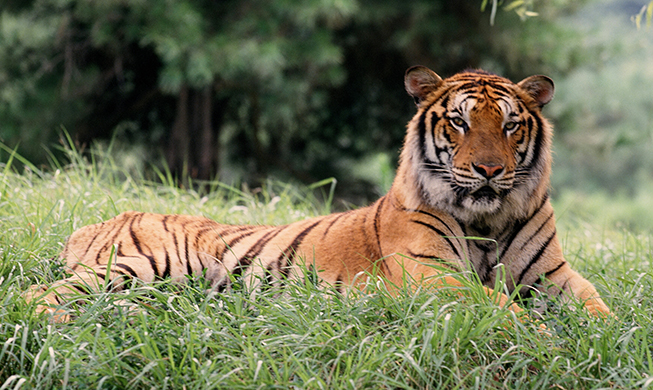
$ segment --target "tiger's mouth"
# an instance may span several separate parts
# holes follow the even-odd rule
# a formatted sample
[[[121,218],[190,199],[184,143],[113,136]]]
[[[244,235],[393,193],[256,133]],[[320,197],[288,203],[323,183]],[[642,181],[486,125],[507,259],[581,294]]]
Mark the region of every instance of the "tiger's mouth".
[[[488,184],[486,184],[476,189],[468,188],[463,189],[459,188],[457,192],[457,201],[458,205],[464,208],[473,208],[475,209],[479,207],[482,209],[489,207],[489,209],[494,209],[500,205],[503,198],[508,194],[509,190],[502,190],[494,188]]]
[[[494,199],[502,197],[501,191],[496,190],[489,185],[485,185],[474,191],[469,194],[475,201],[490,200],[494,200]]]

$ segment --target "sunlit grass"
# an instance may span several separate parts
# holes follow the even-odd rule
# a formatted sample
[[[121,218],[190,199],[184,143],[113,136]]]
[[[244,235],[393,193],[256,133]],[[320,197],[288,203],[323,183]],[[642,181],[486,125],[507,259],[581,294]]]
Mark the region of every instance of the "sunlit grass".
[[[278,291],[261,291],[254,297],[242,291],[207,294],[207,284],[199,279],[180,286],[165,280],[149,287],[136,283],[124,292],[92,294],[68,305],[77,314],[70,324],[51,324],[46,316],[37,316],[20,296],[31,284],[55,281],[64,272],[56,256],[71,231],[130,210],[201,215],[230,223],[282,224],[329,212],[328,207],[316,201],[310,190],[276,183],[248,190],[212,183],[210,193],[178,188],[164,173],[157,179],[168,184],[156,184],[126,170],[102,152],[87,159],[71,151],[69,163],[42,170],[32,167],[18,175],[11,166],[2,166],[0,182],[0,388],[117,388],[156,389],[321,388],[327,389],[382,388],[391,389],[494,388],[645,388],[653,382],[652,338],[653,286],[650,237],[562,218],[560,232],[568,260],[600,290],[617,317],[605,319],[590,318],[580,307],[565,308],[554,304],[542,318],[550,332],[538,332],[537,323],[517,320],[512,312],[496,307],[474,283],[462,297],[445,290],[402,291],[395,297],[373,283],[361,293],[344,295],[316,287],[309,279],[289,284],[281,295]],[[321,188],[328,194],[330,183]]]

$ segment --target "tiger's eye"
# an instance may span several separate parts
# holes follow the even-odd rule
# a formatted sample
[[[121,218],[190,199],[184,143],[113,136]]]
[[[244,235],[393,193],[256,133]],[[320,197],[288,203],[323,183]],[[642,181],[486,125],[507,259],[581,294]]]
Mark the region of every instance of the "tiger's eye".
[[[455,117],[451,119],[452,124],[457,127],[464,127],[465,123],[465,121],[461,118],[459,117]]]
[[[511,131],[517,128],[517,123],[515,122],[508,122],[504,125],[504,129],[507,131]]]

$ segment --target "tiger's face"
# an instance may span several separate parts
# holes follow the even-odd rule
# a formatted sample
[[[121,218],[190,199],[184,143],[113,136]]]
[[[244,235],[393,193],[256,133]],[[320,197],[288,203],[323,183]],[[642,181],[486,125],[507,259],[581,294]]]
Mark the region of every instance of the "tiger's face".
[[[416,67],[408,70],[405,81],[408,92],[416,99],[418,111],[410,125],[406,148],[411,149],[410,157],[424,200],[433,206],[448,211],[463,222],[475,223],[492,215],[492,220],[509,209],[524,209],[534,189],[544,181],[548,184],[549,146],[548,124],[540,114],[541,107],[553,97],[553,82],[545,76],[533,76],[515,84],[504,78],[483,72],[465,72],[444,80],[425,67]]]

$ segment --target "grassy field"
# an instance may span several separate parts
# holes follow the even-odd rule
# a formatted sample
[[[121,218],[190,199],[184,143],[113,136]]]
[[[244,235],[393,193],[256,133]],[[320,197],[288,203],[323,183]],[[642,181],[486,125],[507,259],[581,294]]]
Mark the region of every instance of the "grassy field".
[[[134,285],[123,293],[100,293],[81,299],[68,307],[78,315],[70,324],[51,324],[46,316],[38,317],[20,295],[32,284],[51,282],[63,276],[62,264],[54,258],[73,229],[131,210],[202,215],[224,222],[282,224],[329,212],[329,204],[317,202],[308,189],[272,183],[259,190],[243,191],[216,184],[207,195],[177,188],[164,174],[158,178],[168,185],[147,182],[136,173],[124,171],[115,161],[99,153],[88,161],[71,152],[69,163],[41,171],[33,167],[18,175],[9,164],[0,168],[0,389],[60,388],[177,389],[273,389],[341,389],[376,388],[383,389],[532,388],[553,389],[640,388],[653,387],[653,282],[651,237],[577,220],[569,209],[562,213],[559,229],[568,260],[597,287],[617,317],[605,319],[590,318],[584,311],[549,303],[550,310],[540,318],[550,330],[546,335],[537,331],[537,323],[515,321],[512,313],[493,305],[473,283],[463,297],[443,291],[418,291],[393,297],[374,284],[362,292],[343,296],[331,291],[318,289],[310,278],[292,285],[280,296],[274,291],[263,291],[253,298],[241,291],[207,295],[205,281],[195,280],[182,286],[163,281],[153,286]],[[124,302],[135,303],[140,308],[128,315]]]

